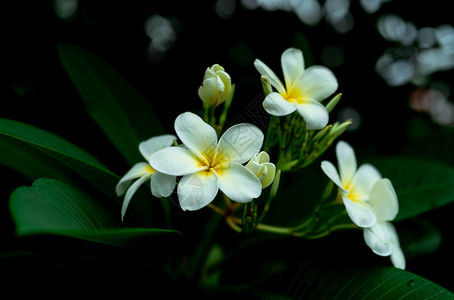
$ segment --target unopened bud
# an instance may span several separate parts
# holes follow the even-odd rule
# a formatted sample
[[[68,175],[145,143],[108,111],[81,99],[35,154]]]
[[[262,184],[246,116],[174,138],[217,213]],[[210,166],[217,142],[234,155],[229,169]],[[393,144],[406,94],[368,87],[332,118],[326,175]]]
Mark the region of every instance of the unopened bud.
[[[261,78],[262,85],[265,95],[272,93],[272,87],[270,83],[269,78],[266,76],[262,75]]]
[[[215,107],[221,104],[229,97],[232,87],[230,75],[226,73],[223,67],[217,64],[215,64],[206,70],[205,73],[202,86],[200,86],[198,92],[199,96],[204,103],[210,107]]]

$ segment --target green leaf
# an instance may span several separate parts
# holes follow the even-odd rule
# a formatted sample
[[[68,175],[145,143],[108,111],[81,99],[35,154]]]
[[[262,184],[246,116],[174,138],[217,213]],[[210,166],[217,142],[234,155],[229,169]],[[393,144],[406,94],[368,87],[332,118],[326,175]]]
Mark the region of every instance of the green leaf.
[[[338,269],[331,267],[321,267],[306,263],[304,263],[284,273],[275,284],[280,290],[271,291],[293,299],[408,299],[416,298],[421,299],[433,298],[440,299],[452,299],[454,296],[450,291],[424,278],[410,272],[390,267],[375,267]]]
[[[400,154],[402,155],[409,156],[409,155],[422,157],[452,165],[454,165],[454,155],[452,155],[454,152],[454,128],[449,127],[437,130],[427,129],[429,133],[405,145]]]
[[[396,157],[389,157],[369,161],[381,172],[383,177],[390,179],[397,193],[399,204],[399,213],[395,220],[401,220],[416,216],[447,204],[454,201],[454,168],[438,162],[430,161],[418,158]]]
[[[0,155],[0,164],[7,166],[17,171],[32,180],[42,177],[50,177],[70,181],[76,180],[71,173],[76,173],[102,191],[108,195],[114,196],[114,189],[119,177],[107,169],[102,163],[85,151],[62,138],[54,134],[30,125],[16,121],[0,118],[0,148],[2,155]]]
[[[126,228],[121,224],[119,214],[114,214],[84,192],[58,180],[50,179],[38,179],[29,187],[20,187],[13,192],[10,198],[10,209],[16,228],[17,236],[25,236],[45,234],[59,235],[119,247],[125,247],[138,242],[159,236],[178,235],[177,231],[153,228]]]
[[[79,93],[89,114],[101,128],[110,140],[131,165],[142,159],[138,150],[139,143],[153,136],[166,133],[153,109],[150,101],[141,94],[121,75],[105,61],[89,51],[80,47],[73,45],[60,44],[57,49],[63,65]]]
[[[413,259],[413,258],[433,253],[438,250],[442,243],[442,234],[439,229],[428,221],[421,218],[413,218],[400,223],[398,228],[400,243],[403,251],[407,260]]]

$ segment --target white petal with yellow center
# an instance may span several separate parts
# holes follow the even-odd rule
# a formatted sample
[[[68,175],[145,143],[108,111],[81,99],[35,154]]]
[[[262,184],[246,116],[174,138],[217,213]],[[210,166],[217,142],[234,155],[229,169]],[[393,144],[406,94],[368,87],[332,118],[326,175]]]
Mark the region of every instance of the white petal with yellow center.
[[[215,149],[217,142],[217,135],[215,129],[208,124],[203,121],[200,117],[190,112],[180,114],[176,119],[174,125],[177,135],[184,145],[192,152],[198,156],[201,160],[205,160],[203,153],[212,151]]]
[[[192,151],[185,147],[177,146],[179,147],[171,147],[160,150],[156,152],[150,156],[149,163],[159,172],[171,175],[177,176],[181,176],[194,173],[208,168],[206,160],[202,160],[196,155]]]
[[[135,164],[120,180],[116,186],[116,192],[117,196],[120,196],[124,194],[127,188],[131,185],[132,181],[143,176],[143,175],[148,174],[151,176],[155,171],[148,163],[144,162],[140,162]]]
[[[313,66],[308,68],[295,80],[290,88],[299,90],[303,98],[303,102],[310,99],[318,101],[322,101],[328,97],[336,91],[338,87],[338,83],[336,78],[332,72],[328,68],[321,66]]]
[[[259,179],[254,174],[241,164],[233,162],[227,162],[220,166],[219,167],[220,171],[216,170],[219,178],[219,187],[224,194],[232,200],[237,202],[244,203],[252,201],[252,199],[260,196],[262,189],[262,185]]]
[[[381,175],[376,168],[369,164],[362,164],[358,169],[350,184],[341,180],[345,188],[350,190],[354,196],[350,199],[357,201],[366,201],[368,200],[373,187],[377,182],[377,181],[381,179]]]
[[[224,161],[243,163],[247,162],[251,157],[259,152],[264,140],[264,135],[258,127],[250,124],[242,123],[233,126],[226,130],[226,131],[221,137],[217,146],[214,159],[216,163]]]
[[[360,227],[366,228],[371,227],[376,224],[377,220],[376,214],[374,210],[368,203],[362,202],[353,201],[347,196],[342,195],[342,199],[345,206],[347,212],[353,223]]]
[[[296,110],[297,108],[297,103],[296,101],[292,102],[287,101],[281,94],[274,92],[272,92],[265,97],[263,104],[264,109],[270,114],[276,116],[285,116],[290,114]]]
[[[208,170],[199,172],[183,176],[178,185],[177,191],[180,205],[183,210],[189,210],[191,211],[200,209],[211,203],[218,193],[219,186],[219,182],[217,174],[212,168]]]

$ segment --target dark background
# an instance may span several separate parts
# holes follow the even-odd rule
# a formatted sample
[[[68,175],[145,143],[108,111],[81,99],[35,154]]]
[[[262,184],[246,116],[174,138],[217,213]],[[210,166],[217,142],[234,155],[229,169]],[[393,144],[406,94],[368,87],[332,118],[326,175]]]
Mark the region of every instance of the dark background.
[[[337,77],[343,98],[331,116],[331,122],[343,117],[340,113],[342,107],[353,107],[361,117],[358,129],[345,133],[344,138],[357,147],[359,157],[400,153],[417,137],[425,133],[442,129],[442,125],[434,123],[427,114],[413,110],[409,104],[409,97],[418,86],[409,83],[391,88],[375,70],[375,63],[384,52],[399,46],[394,42],[385,40],[378,31],[377,22],[381,15],[393,14],[415,24],[417,28],[438,26],[452,22],[448,1],[388,1],[374,14],[367,14],[357,1],[352,1],[349,9],[355,23],[349,32],[339,34],[323,17],[317,25],[309,26],[301,22],[295,14],[284,11],[248,10],[237,0],[234,13],[227,18],[219,16],[215,9],[215,1],[80,1],[74,15],[68,18],[59,17],[55,9],[55,1],[11,1],[3,8],[2,49],[2,90],[0,116],[28,123],[55,133],[87,150],[120,175],[130,167],[116,151],[106,152],[110,145],[100,130],[85,112],[78,94],[59,61],[56,43],[70,43],[82,46],[108,61],[151,101],[161,120],[172,133],[174,117],[185,111],[199,111],[201,106],[197,94],[205,69],[215,63],[221,64],[231,76],[237,87],[229,123],[239,116],[253,123],[259,122],[245,108],[260,105],[263,97],[258,73],[253,66],[253,60],[258,57],[280,75],[280,55],[287,48],[293,46],[303,48],[307,66],[314,64],[328,64]],[[443,269],[452,269],[452,237],[449,219],[453,210],[452,205],[424,215],[444,233],[442,245],[436,253],[409,261],[408,270],[424,276],[449,288],[453,288],[452,280],[441,273]],[[150,59],[147,50],[151,40],[144,30],[145,21],[156,13],[170,20],[176,33],[176,39],[160,60]],[[31,184],[28,180],[11,170],[1,167],[2,176],[1,193],[1,217],[6,239],[2,248],[7,250],[3,257],[10,255],[15,249],[8,244],[13,238],[13,227],[8,214],[7,201],[10,193],[18,186]],[[452,70],[433,73],[422,88],[437,80],[452,86]],[[340,64],[323,55],[326,46],[334,46],[344,54]]]

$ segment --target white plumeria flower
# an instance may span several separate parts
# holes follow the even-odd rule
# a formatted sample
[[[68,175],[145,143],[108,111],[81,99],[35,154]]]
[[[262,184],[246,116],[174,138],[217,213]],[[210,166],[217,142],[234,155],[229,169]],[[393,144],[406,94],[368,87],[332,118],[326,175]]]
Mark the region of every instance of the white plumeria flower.
[[[217,64],[215,64],[206,70],[203,80],[203,85],[199,87],[198,94],[202,101],[211,107],[215,107],[221,104],[226,100],[229,95],[231,91],[231,79],[228,73],[226,73],[223,67]]]
[[[149,162],[157,170],[164,173],[182,177],[177,188],[180,206],[184,210],[197,210],[206,206],[215,198],[219,189],[231,200],[244,203],[260,196],[262,189],[262,185],[259,179],[242,164],[246,162],[254,155],[260,151],[264,138],[263,134],[256,126],[244,123],[232,126],[222,135],[218,141],[215,129],[206,123],[198,116],[189,112],[180,114],[176,119],[174,127],[177,134],[184,146],[165,148],[151,155]]]
[[[347,212],[352,221],[360,227],[365,228],[374,226],[377,221],[377,215],[375,210],[369,202],[369,196],[374,185],[381,179],[381,175],[376,168],[369,164],[364,164],[357,168],[357,164],[355,154],[353,149],[347,142],[339,141],[336,146],[336,153],[338,162],[339,174],[332,162],[324,161],[320,165],[325,174],[340,188],[340,193]]]
[[[398,202],[396,193],[389,179],[381,179],[373,186],[369,199],[370,205],[375,209],[377,216],[377,223],[373,226],[369,228],[365,228],[363,232],[366,244],[371,248],[374,253],[381,256],[390,256],[392,263],[396,268],[405,269],[406,264],[404,255],[400,247],[398,235],[394,227],[390,222],[395,218],[398,212]]]
[[[262,189],[268,187],[273,181],[275,177],[275,166],[272,162],[271,164],[269,155],[265,151],[261,151],[261,152],[253,156],[250,160],[246,165],[246,169],[247,168],[261,181],[262,185]]]
[[[116,187],[116,193],[119,197],[126,192],[121,211],[121,218],[123,219],[128,206],[132,197],[141,185],[150,179],[151,183],[151,191],[154,196],[160,198],[169,196],[173,191],[176,185],[176,177],[158,172],[147,162],[140,162],[137,163],[121,178]],[[139,150],[143,157],[147,161],[152,154],[161,149],[171,146],[176,138],[174,135],[160,135],[162,136],[153,137],[139,144]]]
[[[307,128],[313,130],[321,129],[327,125],[329,118],[327,110],[320,102],[335,92],[339,86],[336,78],[332,72],[327,68],[322,66],[312,66],[306,69],[301,49],[289,48],[282,53],[281,60],[282,69],[285,81],[285,87],[275,73],[265,64],[257,58],[254,64],[259,73],[269,79],[270,83],[277,91],[271,93],[266,96],[263,104],[264,109],[270,114],[276,116],[283,116],[291,114],[296,110],[305,120]]]

